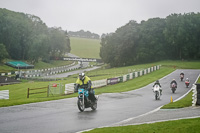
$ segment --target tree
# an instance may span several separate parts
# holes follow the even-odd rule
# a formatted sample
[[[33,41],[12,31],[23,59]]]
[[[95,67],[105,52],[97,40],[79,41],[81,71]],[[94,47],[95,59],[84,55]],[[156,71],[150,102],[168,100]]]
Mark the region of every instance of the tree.
[[[0,46],[0,54],[1,52],[0,57],[0,62],[1,62],[6,58],[9,56],[7,51],[5,47],[6,46],[1,43]]]
[[[101,43],[100,56],[105,63],[109,63],[112,67],[137,64],[140,63],[145,63],[162,60],[171,59],[200,59],[200,36],[199,38],[200,32],[200,13],[194,14],[196,13],[188,13],[186,14],[173,14],[168,16],[164,19],[157,18],[153,18],[146,21],[143,21],[139,24],[134,21],[131,21],[127,24],[117,29],[115,33],[105,35],[102,35]]]
[[[33,15],[21,13],[17,13],[6,9],[0,9],[0,43],[3,43],[5,46],[7,51],[12,59],[21,60],[27,60],[33,63],[37,62],[40,59],[47,61],[49,60],[51,55],[53,54],[54,55],[61,56],[65,54],[65,52],[70,52],[71,48],[70,47],[70,41],[67,32],[64,31],[60,28],[48,28],[44,22],[38,17]]]

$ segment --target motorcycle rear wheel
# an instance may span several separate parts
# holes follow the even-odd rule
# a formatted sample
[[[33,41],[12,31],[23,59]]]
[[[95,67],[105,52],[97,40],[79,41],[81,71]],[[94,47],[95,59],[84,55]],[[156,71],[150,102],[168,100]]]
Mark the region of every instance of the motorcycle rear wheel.
[[[158,96],[159,95],[157,90],[155,93],[155,100],[158,100],[159,99]]]
[[[172,93],[175,93],[175,88],[172,88]]]
[[[85,107],[85,106],[82,99],[78,99],[77,103],[78,107],[78,108],[82,113],[84,111]]]

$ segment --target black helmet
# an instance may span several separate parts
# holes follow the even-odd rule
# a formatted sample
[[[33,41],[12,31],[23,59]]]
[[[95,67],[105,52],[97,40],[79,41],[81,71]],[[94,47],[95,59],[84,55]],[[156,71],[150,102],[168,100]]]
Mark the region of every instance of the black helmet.
[[[85,76],[85,74],[84,73],[80,73],[79,75],[79,79],[82,80],[84,80]]]
[[[159,83],[159,80],[156,80],[156,83]]]

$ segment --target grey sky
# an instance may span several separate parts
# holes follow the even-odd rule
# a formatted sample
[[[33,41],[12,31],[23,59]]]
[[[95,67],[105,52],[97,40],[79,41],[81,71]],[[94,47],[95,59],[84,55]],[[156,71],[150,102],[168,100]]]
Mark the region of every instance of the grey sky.
[[[36,15],[42,19],[42,21],[46,23],[48,27],[62,27],[63,30],[72,31],[78,31],[82,29],[86,31],[88,30],[95,33],[99,34],[106,33],[115,32],[116,29],[126,24],[131,20],[136,20],[139,24],[141,20],[148,20],[149,18],[153,18],[157,17],[164,18],[169,15],[173,13],[182,13],[196,12],[194,13],[200,12],[200,0],[0,0],[0,8],[5,8],[13,11]]]

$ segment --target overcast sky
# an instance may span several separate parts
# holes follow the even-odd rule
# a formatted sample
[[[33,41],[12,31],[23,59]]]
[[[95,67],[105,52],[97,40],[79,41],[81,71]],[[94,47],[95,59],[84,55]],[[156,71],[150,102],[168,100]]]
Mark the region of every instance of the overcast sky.
[[[182,13],[196,12],[194,13],[200,12],[200,0],[0,0],[0,8],[5,8],[13,11],[25,13],[35,15],[41,18],[44,23],[49,27],[62,27],[63,30],[72,31],[78,31],[82,29],[86,31],[90,31],[90,32],[99,34],[106,33],[115,32],[117,28],[121,27],[127,23],[131,20],[136,20],[139,24],[141,20],[148,20],[149,18],[153,18],[157,17],[164,18],[169,15],[173,13],[179,13],[184,14]]]

